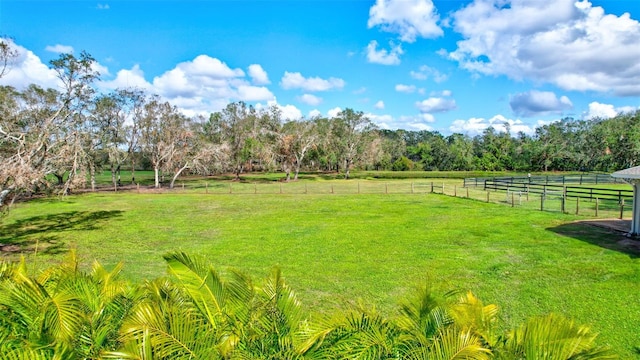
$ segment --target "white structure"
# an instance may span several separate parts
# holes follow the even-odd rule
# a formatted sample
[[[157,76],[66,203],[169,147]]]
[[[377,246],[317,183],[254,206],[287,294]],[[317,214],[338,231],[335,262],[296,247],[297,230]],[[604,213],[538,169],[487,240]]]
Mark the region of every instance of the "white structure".
[[[640,166],[634,167],[619,171],[610,175],[613,177],[622,179],[633,186],[634,193],[633,200],[633,207],[631,228],[629,234],[629,235],[636,236],[640,235]]]

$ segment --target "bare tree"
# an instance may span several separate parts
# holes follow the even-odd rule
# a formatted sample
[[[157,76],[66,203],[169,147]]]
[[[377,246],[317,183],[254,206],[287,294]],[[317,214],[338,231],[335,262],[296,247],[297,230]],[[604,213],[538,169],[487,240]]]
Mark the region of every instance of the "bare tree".
[[[12,40],[5,38],[0,38],[0,79],[9,71],[12,61],[16,59],[19,54],[17,50],[14,46]]]
[[[289,121],[283,124],[279,136],[279,153],[282,160],[282,167],[286,174],[286,181],[290,181],[290,172],[294,170],[294,181],[298,180],[298,176],[305,157],[310,149],[315,146],[318,140],[318,134],[316,130],[316,125],[313,121],[298,120],[296,121]]]

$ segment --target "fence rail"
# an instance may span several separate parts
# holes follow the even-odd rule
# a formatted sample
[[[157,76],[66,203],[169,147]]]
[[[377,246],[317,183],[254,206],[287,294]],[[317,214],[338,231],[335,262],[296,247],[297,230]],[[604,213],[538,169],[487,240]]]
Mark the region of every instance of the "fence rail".
[[[483,187],[484,189],[486,181],[503,181],[513,183],[529,184],[533,183],[540,184],[577,184],[581,185],[586,184],[601,184],[624,183],[621,179],[611,177],[609,174],[581,174],[577,175],[546,175],[524,176],[502,177],[491,177],[469,178],[464,178],[464,186]]]
[[[555,194],[565,198],[600,199],[607,199],[620,201],[633,199],[633,190],[604,189],[600,188],[582,187],[562,185],[554,185],[542,183],[513,183],[501,180],[491,181],[493,180],[486,180],[484,187],[485,190],[501,191],[517,191],[536,194]]]

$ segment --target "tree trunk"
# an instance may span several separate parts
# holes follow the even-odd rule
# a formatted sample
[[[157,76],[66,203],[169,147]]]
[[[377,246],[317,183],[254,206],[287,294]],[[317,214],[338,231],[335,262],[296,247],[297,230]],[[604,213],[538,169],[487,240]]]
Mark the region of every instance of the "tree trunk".
[[[131,178],[132,184],[135,184],[135,162],[132,158],[131,165]]]
[[[117,186],[116,177],[116,168],[115,168],[113,163],[111,163],[111,170],[112,182],[112,186],[115,187]]]
[[[0,207],[1,209],[3,205],[5,200],[11,191],[10,189],[5,189],[1,191],[0,192]]]
[[[294,177],[294,181],[297,181],[298,180],[299,170],[300,172],[300,167],[299,163],[297,163],[295,168]]]
[[[174,188],[174,184],[176,180],[184,170],[188,168],[188,163],[186,163],[183,167],[179,169],[173,177],[170,183],[170,189],[172,189]]]
[[[156,166],[154,166],[155,184],[155,188],[160,188],[159,175],[159,168]]]
[[[96,172],[95,165],[92,160],[90,167],[90,172],[91,190],[92,192],[95,191],[96,185]]]
[[[57,185],[63,185],[64,181],[63,180],[63,176],[65,175],[54,174],[56,173],[52,174],[56,177],[57,181]]]
[[[348,180],[350,175],[350,165],[351,161],[348,159],[346,160],[345,161],[345,179]]]

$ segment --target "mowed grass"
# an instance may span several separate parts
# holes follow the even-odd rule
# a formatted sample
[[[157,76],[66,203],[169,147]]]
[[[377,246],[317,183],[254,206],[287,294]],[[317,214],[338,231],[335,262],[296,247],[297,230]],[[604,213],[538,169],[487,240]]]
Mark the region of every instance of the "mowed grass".
[[[277,187],[272,193],[210,194],[187,192],[161,193],[102,193],[20,203],[0,222],[0,244],[11,244],[30,260],[30,266],[42,267],[62,258],[69,247],[76,247],[87,267],[94,259],[110,267],[121,260],[125,262],[124,275],[133,281],[159,277],[166,273],[161,255],[169,251],[180,250],[206,257],[220,270],[235,268],[246,272],[259,282],[277,265],[305,306],[313,311],[328,313],[361,301],[391,315],[398,304],[416,285],[428,281],[443,290],[460,289],[473,291],[486,303],[499,304],[504,327],[510,327],[529,317],[554,312],[563,314],[591,327],[601,334],[600,343],[611,345],[624,358],[638,356],[634,348],[640,345],[640,261],[637,253],[616,244],[624,237],[593,227],[572,223],[576,216],[530,210],[437,194],[414,193],[351,193],[279,194]],[[21,253],[4,251],[3,257],[14,259]]]

